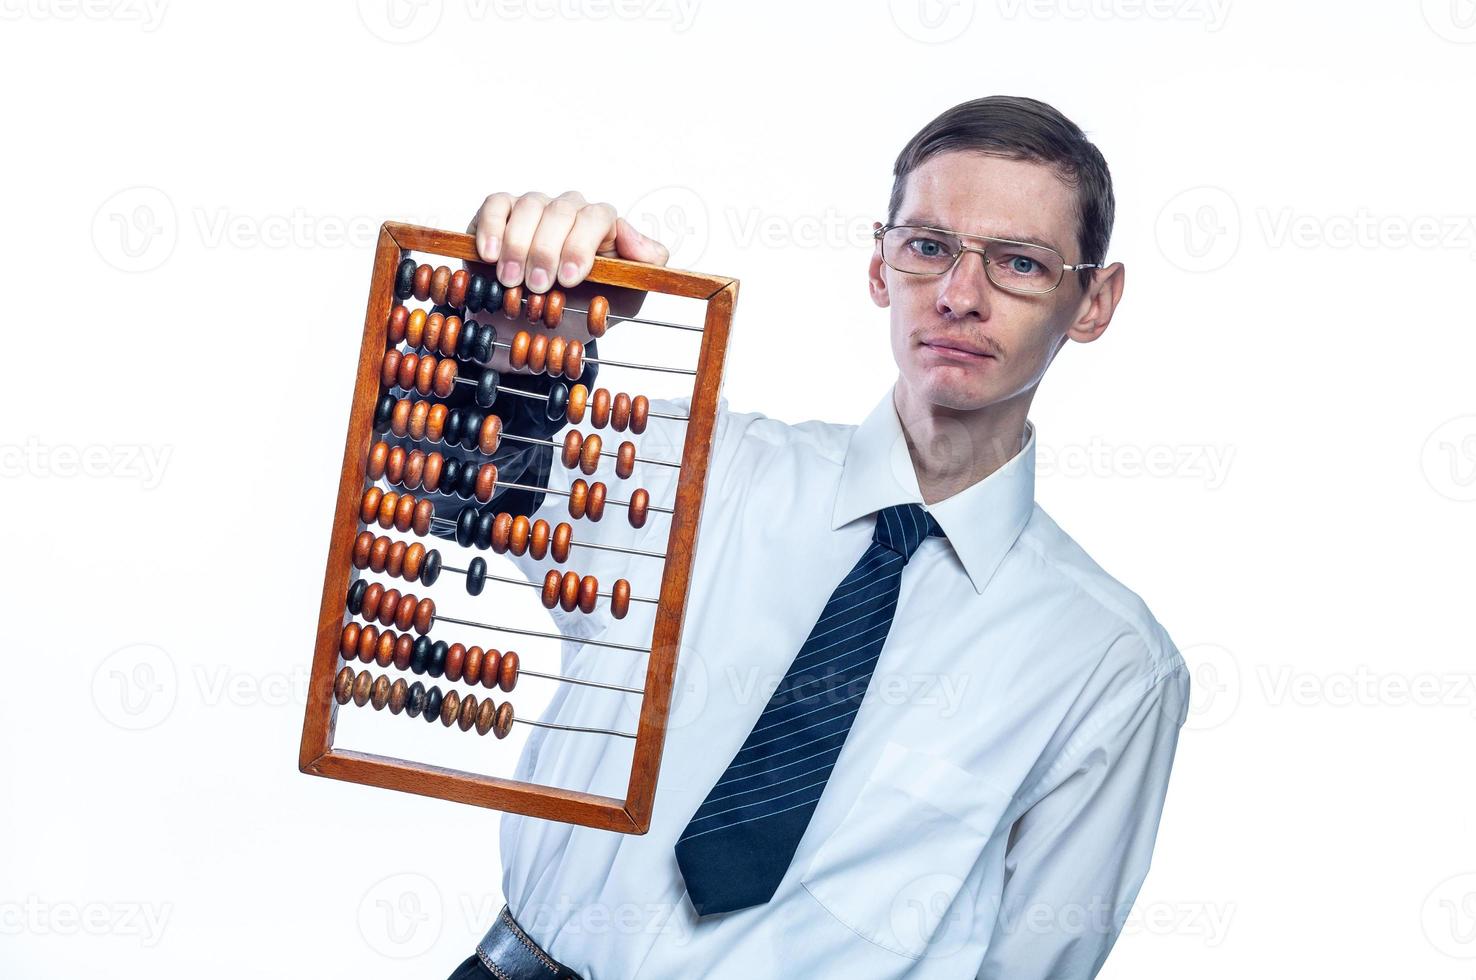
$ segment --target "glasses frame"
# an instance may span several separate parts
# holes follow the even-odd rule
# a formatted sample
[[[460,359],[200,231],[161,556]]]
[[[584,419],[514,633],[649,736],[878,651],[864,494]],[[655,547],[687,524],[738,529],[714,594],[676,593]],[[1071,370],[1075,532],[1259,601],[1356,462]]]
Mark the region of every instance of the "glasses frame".
[[[1065,262],[1064,255],[1052,247],[1033,242],[1026,242],[989,236],[973,235],[933,226],[888,223],[875,230],[872,234],[880,249],[883,262],[890,268],[902,274],[926,277],[950,274],[965,254],[971,252],[979,254],[989,281],[1000,289],[1021,295],[1035,296],[1048,294],[1058,288],[1068,271],[1105,268],[1103,264],[1089,263],[1072,264]],[[1013,245],[1019,245],[1048,250],[1062,259],[1061,274],[1056,283],[1047,290],[1034,291],[1003,285],[994,279],[990,270],[990,261],[984,249],[968,245],[964,239]],[[949,235],[960,239],[961,246],[948,268],[937,272],[915,272],[898,268],[888,260],[882,239],[888,231],[897,228],[913,228]]]

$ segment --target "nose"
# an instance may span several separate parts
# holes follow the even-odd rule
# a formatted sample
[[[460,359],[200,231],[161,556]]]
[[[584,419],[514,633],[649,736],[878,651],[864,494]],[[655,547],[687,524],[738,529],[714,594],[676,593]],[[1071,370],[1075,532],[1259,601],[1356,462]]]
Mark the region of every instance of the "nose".
[[[936,303],[937,312],[949,318],[964,318],[972,315],[980,319],[987,319],[990,314],[991,293],[993,286],[987,275],[984,255],[977,251],[969,250],[962,254],[952,270],[943,276]]]

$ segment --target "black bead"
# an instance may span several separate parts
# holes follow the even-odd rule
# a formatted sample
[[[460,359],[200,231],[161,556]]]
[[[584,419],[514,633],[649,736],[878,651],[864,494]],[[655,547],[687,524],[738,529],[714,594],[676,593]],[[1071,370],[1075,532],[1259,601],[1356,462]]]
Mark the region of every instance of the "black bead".
[[[497,338],[497,330],[495,324],[487,323],[480,326],[471,354],[480,362],[485,362],[491,359]]]
[[[488,550],[491,546],[496,515],[489,510],[481,512],[477,522],[474,538],[474,545],[481,550]]]
[[[462,434],[461,444],[466,448],[471,449],[476,447],[479,441],[480,433],[486,418],[486,413],[478,409],[468,408],[466,411],[465,422]]]
[[[461,310],[448,304],[441,304],[432,307],[431,313],[440,313],[443,317],[460,316]]]
[[[475,321],[465,320],[458,338],[455,355],[460,360],[467,360],[472,357],[480,331],[480,327]]]
[[[469,280],[465,301],[467,311],[473,313],[482,309],[487,293],[487,279],[480,274],[472,274]]]
[[[432,644],[427,636],[422,635],[416,639],[412,649],[412,655],[410,663],[410,668],[414,674],[424,674],[430,657]]]
[[[443,429],[442,442],[449,445],[455,445],[459,444],[464,426],[464,410],[460,408],[453,408],[448,413]]]
[[[490,408],[495,404],[498,393],[497,388],[499,381],[499,374],[495,369],[486,368],[479,379],[476,390],[476,403],[483,408]]]
[[[465,463],[461,459],[454,457],[443,457],[443,465],[438,487],[439,493],[450,494],[456,492],[461,471]]]
[[[438,721],[444,696],[437,686],[431,686],[426,693],[424,709],[424,716],[428,722]]]
[[[476,556],[469,563],[466,578],[466,584],[468,593],[475,596],[481,594],[485,585],[487,566],[486,561],[480,556]]]
[[[362,608],[364,595],[369,583],[364,579],[357,579],[350,587],[347,594],[347,607],[349,612],[354,615],[358,615]]]
[[[416,260],[406,257],[398,265],[394,290],[396,298],[402,300],[409,298],[413,292],[413,282],[417,266]]]
[[[476,485],[480,467],[469,463],[463,467],[457,490],[458,495],[464,498],[470,498],[475,495]]]
[[[389,427],[397,400],[391,395],[387,393],[379,398],[376,407],[373,425],[376,431],[384,431]]]
[[[504,288],[495,276],[487,276],[487,292],[484,302],[484,310],[495,311],[501,307],[504,296]]]
[[[549,390],[545,413],[549,421],[558,421],[566,416],[569,388],[564,382],[559,381],[552,384]]]
[[[410,717],[416,717],[422,712],[426,703],[426,689],[422,682],[416,681],[410,685],[407,694],[405,712]]]
[[[437,641],[432,646],[430,659],[427,668],[428,676],[440,678],[444,673],[445,662],[449,647],[444,641]]]
[[[478,514],[477,509],[471,505],[461,508],[457,520],[456,533],[455,537],[458,544],[464,547],[471,547],[474,537]]]
[[[428,586],[433,585],[440,573],[442,566],[442,561],[438,549],[430,549],[426,554],[421,568],[420,579],[421,584]]]

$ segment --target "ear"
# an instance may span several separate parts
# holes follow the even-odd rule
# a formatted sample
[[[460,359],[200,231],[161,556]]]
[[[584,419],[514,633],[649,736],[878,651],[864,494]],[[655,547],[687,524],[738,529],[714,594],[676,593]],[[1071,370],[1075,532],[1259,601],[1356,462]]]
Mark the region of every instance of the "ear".
[[[868,283],[870,296],[877,306],[883,308],[889,307],[890,299],[886,277],[886,269],[881,257],[881,244],[879,240],[874,239],[874,246],[868,268]],[[881,222],[873,222],[873,231],[882,227]]]
[[[1096,340],[1105,332],[1123,293],[1125,281],[1125,266],[1119,262],[1110,265],[1104,269],[1093,271],[1091,280],[1079,304],[1079,314],[1067,329],[1066,338],[1081,343],[1088,343]]]

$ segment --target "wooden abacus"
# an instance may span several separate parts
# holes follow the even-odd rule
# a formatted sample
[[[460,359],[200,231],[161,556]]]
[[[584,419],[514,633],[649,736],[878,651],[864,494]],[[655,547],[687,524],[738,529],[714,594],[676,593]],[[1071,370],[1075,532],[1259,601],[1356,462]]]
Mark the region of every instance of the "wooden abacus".
[[[702,326],[615,315],[603,294],[574,309],[557,287],[541,294],[499,284],[492,267],[481,262],[471,236],[386,222],[376,251],[322,596],[299,762],[307,773],[609,830],[640,834],[649,828],[714,432],[725,356],[738,287],[736,280],[599,257],[584,282],[703,300],[706,305]],[[545,607],[588,613],[605,600],[613,617],[623,619],[633,600],[654,603],[654,624],[642,689],[639,719],[636,732],[570,726],[517,717],[510,701],[496,702],[488,689],[511,692],[521,674],[604,687],[608,685],[529,670],[515,653],[431,638],[439,625],[500,631],[499,625],[438,615],[433,601],[360,576],[366,570],[433,587],[443,571],[464,575],[467,592],[477,596],[488,582],[484,558],[449,564],[437,548],[376,533],[372,526],[423,537],[440,521],[429,494],[450,494],[487,504],[499,485],[496,465],[482,460],[505,438],[556,444],[563,465],[594,476],[603,457],[614,456],[617,478],[629,479],[639,462],[680,467],[673,501],[654,502],[638,487],[623,502],[611,499],[603,482],[576,479],[567,495],[571,518],[598,521],[607,506],[624,506],[631,527],[642,527],[650,510],[670,513],[658,597],[633,596],[624,578],[603,593],[594,578],[550,567],[540,590]],[[472,734],[503,738],[515,722],[564,729],[588,737],[625,737],[635,740],[627,794],[620,799],[333,747],[338,707],[370,707]],[[651,413],[649,399],[554,380],[547,395],[503,386],[498,371],[486,366],[497,348],[506,348],[512,367],[577,381],[587,360],[692,375],[693,385],[680,461],[642,460],[633,441],[607,452],[598,433],[570,428],[561,444],[504,433],[499,413],[450,409],[438,401],[459,385],[471,385],[483,410],[514,397],[546,399],[547,419],[581,423],[640,435]],[[582,315],[591,338],[632,322],[702,332],[695,369],[587,358],[582,344],[544,333],[570,314]],[[484,511],[468,503],[455,521],[456,544],[566,563],[576,535],[571,525]],[[378,433],[386,431],[420,442],[465,450],[460,454],[389,446]],[[463,261],[463,271],[416,263],[410,251]],[[435,303],[436,313],[405,305],[411,299]],[[377,673],[349,666],[354,659],[384,669]],[[418,677],[445,678],[448,690],[422,682]],[[525,318],[529,325],[505,339],[513,322]],[[478,311],[502,325],[472,321]],[[482,686],[483,695],[453,686]]]

